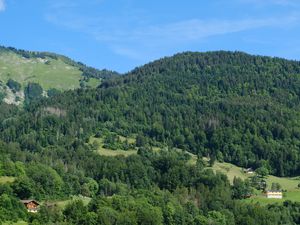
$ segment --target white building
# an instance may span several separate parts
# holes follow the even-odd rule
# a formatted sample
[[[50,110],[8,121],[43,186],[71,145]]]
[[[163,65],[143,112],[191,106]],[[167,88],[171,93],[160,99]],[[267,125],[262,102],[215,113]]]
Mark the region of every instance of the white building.
[[[269,198],[282,199],[283,196],[281,191],[267,191],[266,194],[267,198]]]
[[[254,174],[254,170],[251,168],[245,168],[247,169],[243,169],[244,173],[250,174]]]

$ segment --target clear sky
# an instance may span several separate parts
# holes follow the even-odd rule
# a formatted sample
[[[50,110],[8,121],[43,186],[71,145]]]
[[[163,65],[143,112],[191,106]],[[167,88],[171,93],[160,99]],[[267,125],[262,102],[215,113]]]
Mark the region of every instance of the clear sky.
[[[155,59],[185,51],[234,50],[238,50],[256,54],[283,57],[291,59],[300,59],[300,0],[162,0],[0,0],[0,45],[11,46],[26,50],[49,51],[63,54],[86,64],[100,69],[105,68],[121,72],[125,72]]]

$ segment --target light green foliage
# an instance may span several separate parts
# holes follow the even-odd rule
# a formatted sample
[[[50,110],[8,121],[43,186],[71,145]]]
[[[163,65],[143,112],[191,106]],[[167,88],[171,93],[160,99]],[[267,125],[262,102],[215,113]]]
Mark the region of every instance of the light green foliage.
[[[61,192],[63,187],[63,183],[64,183],[62,179],[56,171],[48,166],[41,164],[36,163],[32,163],[26,168],[26,172],[32,183],[34,194],[41,199],[46,197],[47,196],[59,196]]]
[[[15,177],[4,176],[0,176],[0,184],[9,183],[10,183],[14,182],[15,178]]]
[[[99,187],[98,183],[93,179],[91,178],[87,178],[87,181],[82,185],[82,189],[81,192],[83,196],[88,197],[93,197],[97,194]]]
[[[28,225],[28,223],[24,221],[18,221],[16,222],[5,222],[1,224],[3,225]]]
[[[0,197],[0,223],[6,221],[11,221],[19,219],[27,219],[27,216],[25,208],[21,202],[16,198],[7,194],[1,194]]]
[[[53,204],[58,206],[60,209],[64,209],[67,205],[75,201],[82,201],[85,206],[87,206],[91,200],[91,198],[82,196],[73,196],[69,199],[65,200],[49,201],[49,203],[47,200],[47,203]]]
[[[133,155],[137,153],[137,150],[133,149],[128,150],[114,149],[114,150],[103,147],[104,145],[104,139],[102,138],[91,137],[89,141],[89,142],[92,146],[100,155],[107,156],[118,156],[120,155],[128,157],[128,156]],[[132,138],[127,138],[120,136],[119,137],[121,142],[125,142],[126,141],[130,144],[131,142],[131,144],[135,143],[135,140]]]
[[[90,77],[86,83],[87,87],[94,88],[98,87],[101,83],[101,79],[91,78]]]
[[[267,168],[265,167],[261,167],[257,169],[255,170],[257,171],[255,171],[257,175],[261,177],[262,178],[264,178],[269,175],[269,172]]]
[[[242,168],[229,163],[224,163],[216,162],[212,168],[214,171],[218,171],[223,173],[226,174],[230,182],[233,183],[234,177],[238,177],[244,180],[252,176],[252,175],[247,174],[243,172]]]
[[[291,177],[293,178],[285,177],[278,177],[270,175],[266,180],[267,182],[267,186],[270,187],[272,186],[272,183],[278,183],[281,187],[283,190],[292,191],[297,191],[298,189],[298,184],[300,180],[300,177]]]

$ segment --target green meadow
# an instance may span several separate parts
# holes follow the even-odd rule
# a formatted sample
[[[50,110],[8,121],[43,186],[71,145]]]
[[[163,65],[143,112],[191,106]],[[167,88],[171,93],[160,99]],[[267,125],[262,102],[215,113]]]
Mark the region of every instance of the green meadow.
[[[91,200],[91,198],[82,196],[72,196],[71,198],[66,200],[62,200],[46,202],[42,202],[42,204],[52,204],[60,208],[60,209],[64,209],[67,205],[73,201],[80,200],[82,201],[84,205],[88,205]]]
[[[96,151],[99,155],[108,156],[113,156],[111,157],[118,156],[123,156],[127,157],[129,156],[137,153],[137,149],[123,150],[120,149],[114,150],[106,148],[103,147],[104,143],[103,142],[103,138],[101,138],[91,137],[89,141],[90,144],[94,144],[96,143],[98,147],[97,147]],[[120,140],[123,142],[127,140],[129,144],[134,143],[136,139],[132,138],[128,138],[121,136],[119,136]]]
[[[0,184],[8,183],[12,183],[15,179],[15,177],[4,176],[0,176]]]
[[[16,222],[5,222],[1,224],[3,225],[28,225],[28,223],[23,221],[18,221]]]
[[[23,88],[28,82],[34,82],[38,83],[42,86],[45,91],[51,88],[55,88],[61,90],[75,89],[79,87],[79,81],[81,77],[82,72],[77,68],[69,65],[64,62],[60,59],[54,59],[47,57],[45,59],[37,58],[32,58],[28,59],[23,57],[22,56],[12,52],[4,52],[0,52],[0,78],[3,82],[7,82],[8,78],[20,82]],[[95,81],[91,81],[91,85],[94,85]]]

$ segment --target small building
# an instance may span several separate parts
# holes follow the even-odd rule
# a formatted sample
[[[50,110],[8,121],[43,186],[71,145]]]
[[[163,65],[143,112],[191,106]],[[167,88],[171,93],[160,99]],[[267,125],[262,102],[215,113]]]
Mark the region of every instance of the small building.
[[[267,198],[280,199],[284,198],[283,197],[282,191],[267,191],[266,194]]]
[[[245,174],[246,173],[249,174],[253,174],[254,172],[255,171],[251,168],[247,168],[243,170]]]
[[[35,213],[37,213],[38,212],[39,206],[40,205],[37,201],[33,200],[21,200],[21,201],[25,206],[26,207],[28,212]]]

